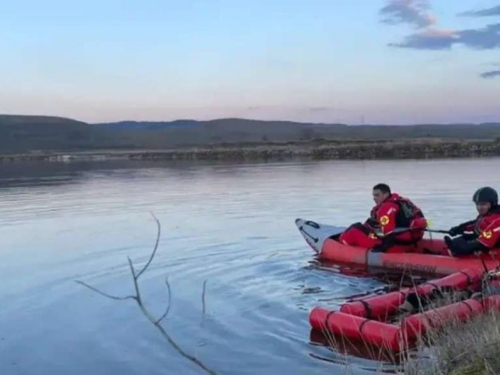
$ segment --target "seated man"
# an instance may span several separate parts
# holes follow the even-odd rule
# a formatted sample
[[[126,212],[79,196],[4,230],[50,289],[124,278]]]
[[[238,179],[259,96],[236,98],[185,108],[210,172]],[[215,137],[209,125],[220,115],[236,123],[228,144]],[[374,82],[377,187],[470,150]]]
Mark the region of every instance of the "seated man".
[[[364,224],[360,223],[356,223],[350,226],[339,238],[340,242],[347,245],[371,248],[375,251],[385,251],[390,247],[396,245],[401,245],[405,246],[414,244],[423,238],[424,230],[427,225],[426,220],[421,210],[408,199],[400,197],[397,193],[392,193],[390,187],[385,184],[379,184],[373,187],[373,198],[376,204],[372,210],[369,218]],[[399,234],[394,231],[398,228],[413,229],[405,231]]]
[[[449,232],[451,236],[460,236],[453,239],[447,236],[444,239],[452,255],[469,255],[477,252],[486,251],[500,247],[500,208],[498,205],[498,194],[492,187],[484,187],[477,190],[473,196],[473,202],[476,204],[476,208],[479,215],[476,219],[459,225],[450,229]]]

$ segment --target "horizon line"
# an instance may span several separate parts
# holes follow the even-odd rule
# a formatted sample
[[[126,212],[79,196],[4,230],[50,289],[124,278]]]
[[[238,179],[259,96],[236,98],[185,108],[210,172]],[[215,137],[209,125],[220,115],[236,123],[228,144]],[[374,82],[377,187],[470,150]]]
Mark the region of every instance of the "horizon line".
[[[114,124],[126,122],[141,123],[170,123],[184,121],[188,121],[201,123],[203,122],[226,121],[234,120],[243,121],[278,123],[288,123],[308,125],[330,126],[334,125],[351,126],[404,126],[427,126],[431,125],[444,126],[451,126],[455,125],[468,126],[476,126],[488,124],[500,124],[500,121],[494,121],[474,123],[461,122],[449,123],[438,123],[440,122],[430,123],[398,124],[367,123],[359,124],[353,124],[337,122],[333,122],[329,123],[325,122],[308,122],[288,120],[267,120],[251,118],[237,117],[225,117],[201,120],[185,118],[180,118],[173,120],[123,120],[100,122],[87,122],[74,118],[55,115],[42,115],[22,114],[0,113],[0,116],[17,117],[27,117],[50,118],[68,120],[83,123],[92,126],[110,124]]]

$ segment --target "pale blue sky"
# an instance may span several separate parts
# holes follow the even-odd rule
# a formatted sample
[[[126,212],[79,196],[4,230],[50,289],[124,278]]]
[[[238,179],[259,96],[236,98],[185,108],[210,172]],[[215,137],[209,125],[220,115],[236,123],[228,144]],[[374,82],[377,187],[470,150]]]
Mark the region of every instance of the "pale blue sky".
[[[142,1],[90,0],[77,2],[49,0],[4,1],[0,9],[0,113],[59,115],[91,122],[123,120],[171,120],[181,118],[208,119],[227,117],[325,122],[366,123],[403,124],[429,122],[471,122],[500,121],[500,71],[500,31],[481,32],[489,25],[500,25],[499,0],[428,0],[428,8],[418,6],[427,2],[420,0],[292,0],[242,1],[216,0]],[[463,12],[489,10],[491,15],[484,17],[458,15]],[[430,50],[437,34],[444,35],[443,43],[449,46]],[[393,9],[404,12],[404,20]],[[381,21],[392,17],[393,23]]]

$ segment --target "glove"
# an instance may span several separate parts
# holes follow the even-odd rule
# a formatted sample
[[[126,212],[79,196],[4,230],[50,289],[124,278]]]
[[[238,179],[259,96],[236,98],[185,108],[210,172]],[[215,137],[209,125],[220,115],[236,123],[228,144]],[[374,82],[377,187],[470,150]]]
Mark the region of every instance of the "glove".
[[[453,240],[449,237],[447,235],[444,239],[447,245],[453,256],[471,255],[477,252],[482,252],[488,249],[485,246],[477,241],[473,240],[474,241],[468,241],[461,237],[457,238]]]
[[[370,250],[371,252],[376,253],[381,253],[386,251],[386,247],[381,244],[377,244],[379,245],[376,245],[372,248]]]
[[[445,235],[444,240],[449,250],[450,249],[451,251],[452,247],[453,249],[454,243],[450,236],[446,236]],[[451,233],[451,230],[450,231]]]
[[[372,228],[376,228],[380,226],[378,222],[376,222],[378,221],[371,218],[370,218],[366,220],[365,225],[366,225]]]
[[[461,226],[454,226],[456,227],[452,227],[449,231],[449,234],[452,236],[456,236],[464,234],[464,228]]]

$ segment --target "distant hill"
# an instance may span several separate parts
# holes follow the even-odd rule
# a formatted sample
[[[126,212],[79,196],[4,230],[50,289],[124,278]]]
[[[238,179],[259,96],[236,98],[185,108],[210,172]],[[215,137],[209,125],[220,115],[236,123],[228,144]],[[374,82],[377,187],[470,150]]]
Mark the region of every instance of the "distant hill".
[[[134,139],[134,143],[154,148],[227,143],[270,142],[305,141],[316,139],[334,139],[375,140],[428,138],[485,139],[500,137],[500,123],[480,124],[481,125],[467,124],[394,126],[376,125],[350,126],[343,124],[324,124],[302,123],[283,121],[263,121],[239,119],[221,119],[209,121],[182,120],[170,122],[127,122],[92,125],[104,129],[111,129],[125,138]]]
[[[43,150],[69,150],[84,149],[109,146],[113,144],[112,137],[106,135],[106,132],[96,132],[89,124],[79,121],[59,117],[31,116],[0,115],[0,152],[13,152]]]
[[[111,123],[107,123],[97,124],[101,128],[109,130],[156,130],[178,128],[198,128],[203,127],[203,124],[194,120],[177,120],[170,122],[148,122],[128,121],[124,121]]]
[[[226,144],[231,143],[247,144],[269,142],[293,142],[319,140],[357,140],[362,141],[441,138],[446,139],[493,139],[500,138],[500,123],[432,125],[394,126],[376,125],[350,126],[343,124],[319,124],[282,121],[264,121],[240,119],[223,119],[207,121],[181,120],[166,122],[145,122],[125,121],[113,123],[93,124],[57,117],[0,115],[0,153],[55,150],[60,151],[103,149],[159,149]]]

